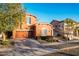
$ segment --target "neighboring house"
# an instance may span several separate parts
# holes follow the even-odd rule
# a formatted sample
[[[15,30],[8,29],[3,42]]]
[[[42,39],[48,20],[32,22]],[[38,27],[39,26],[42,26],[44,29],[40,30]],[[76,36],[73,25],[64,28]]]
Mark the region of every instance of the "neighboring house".
[[[68,38],[69,40],[72,40],[72,39],[78,39],[79,38],[79,23],[76,22],[72,20],[68,20],[71,21],[71,22],[69,22],[69,24],[66,22],[65,21],[67,21],[67,20],[64,20],[64,21],[53,20],[51,23],[53,25],[53,27],[54,28],[53,31],[54,31],[54,36],[57,36],[59,35],[66,38]],[[70,26],[69,24],[71,24]],[[72,22],[72,23],[71,23]]]
[[[58,36],[62,34],[63,25],[60,21],[56,20],[54,20],[50,23],[53,27],[54,36]]]
[[[39,37],[43,35],[46,36],[52,36],[53,35],[52,26],[49,24],[44,24],[38,23],[36,17],[32,15],[28,14],[27,13],[24,17],[23,15],[22,22],[23,23],[19,24],[19,25],[13,32],[13,39],[21,39],[32,38],[36,38],[38,35]]]
[[[79,39],[79,23],[76,22],[72,20],[73,21],[72,26],[69,26],[66,22],[62,22],[61,20],[61,22],[63,25],[63,29],[61,31],[63,32],[62,35],[63,36],[66,38],[68,38],[70,40],[75,39]],[[64,19],[64,21],[65,21],[65,20]],[[70,21],[70,23],[71,23],[71,22]]]
[[[79,23],[77,23],[75,30],[74,36],[75,36],[79,37]]]
[[[79,24],[78,22],[75,26],[75,28],[73,34],[73,38],[75,39],[79,39]]]
[[[69,24],[66,22],[65,21],[67,20],[61,21],[62,25],[63,23],[63,28],[62,32],[64,33],[61,35],[69,39],[70,40],[75,39],[73,38],[74,36],[75,31],[74,31],[76,27],[77,23],[76,22],[72,20],[74,22],[71,23],[70,21]]]

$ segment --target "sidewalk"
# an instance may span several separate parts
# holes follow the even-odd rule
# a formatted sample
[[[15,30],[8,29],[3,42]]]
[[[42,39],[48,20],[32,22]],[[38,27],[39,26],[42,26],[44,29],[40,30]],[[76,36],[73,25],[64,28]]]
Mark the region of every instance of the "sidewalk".
[[[58,45],[70,43],[74,43],[79,42],[79,40],[69,40],[71,41],[66,41],[58,42],[48,43],[40,44],[43,45]]]

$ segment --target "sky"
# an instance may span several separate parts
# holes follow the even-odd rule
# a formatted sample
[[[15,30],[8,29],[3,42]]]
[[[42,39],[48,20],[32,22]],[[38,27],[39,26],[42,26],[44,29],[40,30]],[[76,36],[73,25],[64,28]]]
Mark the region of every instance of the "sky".
[[[53,20],[61,20],[59,21],[66,19],[66,18],[70,18],[78,22],[79,22],[79,3],[24,3],[23,6],[25,8],[26,12],[27,13],[31,14],[37,17],[37,20],[40,22],[45,22],[49,23]]]

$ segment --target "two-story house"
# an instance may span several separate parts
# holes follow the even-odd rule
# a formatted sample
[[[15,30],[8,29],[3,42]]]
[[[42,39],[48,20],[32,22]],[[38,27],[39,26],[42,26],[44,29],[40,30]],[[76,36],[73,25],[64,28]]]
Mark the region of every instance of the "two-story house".
[[[16,28],[13,32],[13,38],[16,39],[25,39],[30,37],[34,37],[34,28],[36,27],[34,27],[37,22],[36,17],[30,14],[26,14],[24,17],[23,15],[22,22],[23,23],[19,24],[18,28]]]
[[[16,28],[15,29],[13,32],[13,39],[22,39],[31,38],[35,38],[43,36],[44,36],[48,37],[46,36],[51,37],[53,36],[53,32],[51,24],[39,23],[37,22],[37,18],[34,16],[30,14],[26,14],[24,17],[23,15],[22,22],[20,22],[19,26]]]
[[[62,33],[63,25],[61,22],[62,21],[54,20],[53,21],[52,20],[50,24],[54,27],[51,28],[53,28],[54,36],[58,36],[62,34],[63,32]]]

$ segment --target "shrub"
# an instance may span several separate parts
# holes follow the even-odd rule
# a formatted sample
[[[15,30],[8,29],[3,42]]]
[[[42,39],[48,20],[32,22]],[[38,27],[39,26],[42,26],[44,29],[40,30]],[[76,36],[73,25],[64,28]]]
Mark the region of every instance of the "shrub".
[[[52,42],[53,41],[49,39],[45,40],[48,42]]]
[[[41,37],[42,40],[46,40],[46,37]]]
[[[59,40],[58,39],[54,39],[51,41],[55,42],[59,42]]]
[[[9,45],[10,43],[10,41],[8,40],[3,41],[2,39],[1,45]]]
[[[0,45],[2,42],[2,40],[0,40]]]

